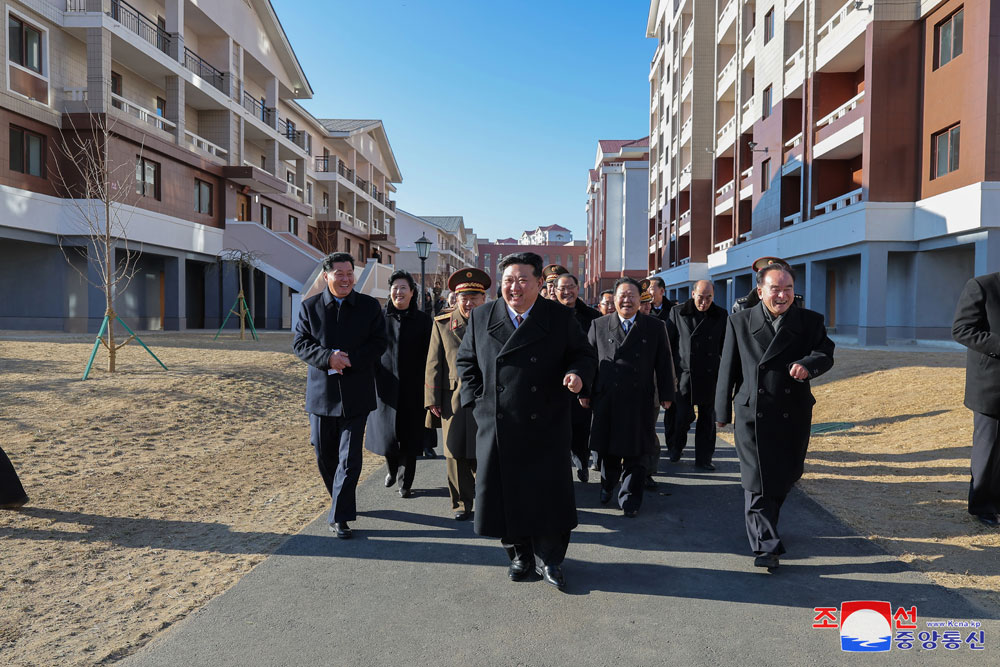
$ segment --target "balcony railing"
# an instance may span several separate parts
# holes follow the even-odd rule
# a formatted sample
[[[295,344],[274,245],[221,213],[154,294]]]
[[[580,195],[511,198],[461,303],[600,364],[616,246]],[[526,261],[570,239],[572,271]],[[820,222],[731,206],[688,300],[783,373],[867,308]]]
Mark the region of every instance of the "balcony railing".
[[[801,64],[804,62],[805,54],[805,46],[803,45],[785,61],[784,70],[786,74],[790,73],[796,66]]]
[[[684,33],[682,38],[681,47],[681,53],[685,53],[690,46],[693,42],[693,20],[687,28]]]
[[[331,172],[331,158],[336,160],[336,156],[314,156],[314,169],[316,172],[327,173]]]
[[[742,105],[741,109],[744,116],[747,116],[751,114],[753,103],[753,96],[745,101]]]
[[[288,182],[288,191],[300,199],[302,199],[303,195],[303,189],[293,183]]]
[[[720,34],[724,32],[730,22],[735,19],[737,3],[736,0],[730,0],[726,6],[722,10],[719,16],[718,31]]]
[[[860,202],[863,195],[863,188],[859,188],[845,194],[817,205],[815,209],[822,212],[824,214],[847,207]]]
[[[396,201],[387,199],[386,204],[389,209],[394,212],[396,211]]]
[[[721,87],[724,80],[727,76],[735,71],[736,67],[736,55],[734,54],[721,71],[718,76],[718,83],[720,87],[720,93],[721,91]]]
[[[209,153],[216,157],[223,158],[228,154],[228,151],[217,145],[190,131],[185,130],[185,137],[190,145],[196,148]]]
[[[359,176],[355,176],[355,181],[356,185],[363,191],[367,191],[368,189],[369,182]]]
[[[348,180],[354,182],[354,170],[346,167],[346,165],[343,161],[338,159],[337,173]]]
[[[784,143],[785,148],[792,149],[800,145],[802,141],[803,137],[803,133],[800,132],[792,138]]]
[[[734,245],[733,239],[728,239],[714,245],[717,252],[726,250]]]
[[[792,225],[800,223],[802,220],[802,216],[801,212],[797,212],[793,214],[783,218],[783,222],[788,225]]]
[[[733,192],[735,187],[735,180],[731,180],[721,186],[717,191],[717,197],[721,198]]]
[[[717,140],[721,143],[727,134],[735,130],[736,124],[736,117],[734,116],[728,120],[717,133]]]
[[[296,130],[293,124],[291,124],[285,119],[278,117],[277,129],[280,134],[288,139],[301,148],[309,150],[309,143],[306,132],[301,130]]]
[[[274,125],[275,109],[272,107],[266,107],[262,101],[256,99],[245,90],[243,92],[243,107],[255,117],[263,122],[267,125],[273,127]]]
[[[207,81],[218,90],[228,95],[228,91],[225,88],[225,81],[226,77],[222,71],[214,67],[187,47],[184,48],[184,66],[190,71]]]
[[[860,11],[862,3],[852,0],[848,0],[848,2],[835,12],[833,16],[817,30],[816,39],[818,43],[831,36],[834,31],[845,21],[850,14],[856,11]]]
[[[856,108],[863,101],[866,91],[862,91],[832,112],[818,121],[816,124],[817,129],[831,124]]]
[[[124,0],[111,0],[107,15],[127,29],[165,53],[169,52],[172,37],[155,22]],[[72,2],[67,5],[67,11],[76,12],[86,11],[87,2]]]
[[[337,220],[343,223],[350,224],[354,224],[355,219],[349,214],[346,211],[338,209],[336,215]]]
[[[117,108],[130,115],[163,131],[172,132],[176,129],[176,124],[169,120],[148,109],[128,100],[121,96],[111,92],[112,104]]]

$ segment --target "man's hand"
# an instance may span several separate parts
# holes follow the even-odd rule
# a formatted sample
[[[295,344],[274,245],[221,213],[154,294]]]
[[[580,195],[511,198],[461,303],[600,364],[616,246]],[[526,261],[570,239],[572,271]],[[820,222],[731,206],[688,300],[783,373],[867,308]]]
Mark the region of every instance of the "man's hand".
[[[672,403],[671,401],[661,401],[660,404],[663,409],[668,409],[671,407]]]
[[[591,405],[591,400],[588,398],[580,397],[578,400],[581,406],[586,409],[590,409]]]
[[[333,370],[342,371],[343,369],[351,367],[351,364],[347,353],[342,351],[336,351],[330,356],[329,363],[329,367]]]
[[[805,380],[809,378],[809,372],[803,365],[796,363],[791,366],[789,373],[791,377],[797,380]]]
[[[583,386],[582,379],[574,373],[567,373],[563,380],[563,385],[569,389],[572,393],[577,394],[582,390]]]
[[[436,417],[441,419],[441,407],[439,406],[431,406],[427,409]]]

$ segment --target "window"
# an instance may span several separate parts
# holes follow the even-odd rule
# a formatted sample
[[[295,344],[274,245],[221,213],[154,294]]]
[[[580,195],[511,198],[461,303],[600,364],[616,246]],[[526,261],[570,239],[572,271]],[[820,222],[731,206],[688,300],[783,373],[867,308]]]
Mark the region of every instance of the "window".
[[[350,239],[348,238],[344,238],[344,252],[350,254],[351,250],[351,246]]]
[[[286,119],[286,136],[290,139],[294,139],[296,135],[296,127],[294,122]]]
[[[774,9],[772,8],[765,14],[764,21],[764,43],[767,44],[774,36]]]
[[[136,172],[136,193],[140,195],[160,200],[160,164],[137,155]]]
[[[213,212],[213,186],[209,183],[195,178],[194,197],[194,207],[196,212],[211,215]]]
[[[938,178],[959,168],[960,125],[957,124],[932,136],[932,166],[931,179]]]
[[[764,192],[768,190],[771,177],[771,159],[769,158],[763,161],[761,167],[761,192]]]
[[[262,170],[266,170],[266,156],[262,154],[260,160],[260,167]]]
[[[286,182],[290,184],[295,184],[295,173],[290,171],[286,171]]]
[[[122,76],[117,72],[111,71],[111,94],[121,97],[123,94],[123,87]],[[122,109],[123,107],[122,103],[118,100],[112,99],[112,106],[115,108]]]
[[[10,170],[39,177],[45,177],[45,166],[44,162],[45,148],[45,138],[41,135],[23,129],[12,125],[10,129]]]
[[[261,221],[262,225],[268,229],[272,229],[272,210],[270,206],[261,205]]]
[[[946,64],[963,52],[964,37],[963,33],[964,15],[963,7],[935,27],[936,55],[936,67],[940,67]]]
[[[290,233],[294,235],[298,235],[298,220],[297,216],[293,216],[289,215],[288,222],[288,228]]]
[[[36,72],[42,73],[42,34],[40,30],[29,25],[14,16],[9,16],[8,33],[9,57],[10,61]]]
[[[160,97],[156,97],[156,114],[161,117],[165,117],[166,107],[166,100]]]
[[[771,115],[772,107],[772,86],[768,85],[762,92],[762,119],[766,119]]]
[[[306,193],[306,204],[312,205],[313,201],[313,188],[312,183],[307,182],[305,191]]]

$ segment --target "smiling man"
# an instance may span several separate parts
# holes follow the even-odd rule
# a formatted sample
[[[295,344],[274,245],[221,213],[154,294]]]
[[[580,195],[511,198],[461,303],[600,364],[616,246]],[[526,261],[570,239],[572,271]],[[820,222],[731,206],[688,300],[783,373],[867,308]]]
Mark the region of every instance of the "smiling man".
[[[719,427],[733,423],[744,491],[746,529],[757,567],[776,568],[784,548],[777,530],[779,513],[786,496],[802,473],[810,434],[813,399],[808,382],[833,367],[834,343],[828,338],[822,314],[794,305],[794,273],[787,266],[773,264],[760,269],[757,274],[757,288],[760,304],[733,314],[728,321],[715,396],[715,412]]]
[[[571,471],[571,423],[570,400],[593,381],[597,359],[571,309],[538,296],[542,283],[542,259],[529,251],[506,256],[500,264],[502,298],[473,310],[456,359],[461,381],[460,394],[463,406],[473,406],[477,428],[477,469],[474,526],[477,534],[499,538],[510,559],[508,575],[514,581],[524,580],[533,571],[561,590],[565,584],[561,567],[577,517]]]

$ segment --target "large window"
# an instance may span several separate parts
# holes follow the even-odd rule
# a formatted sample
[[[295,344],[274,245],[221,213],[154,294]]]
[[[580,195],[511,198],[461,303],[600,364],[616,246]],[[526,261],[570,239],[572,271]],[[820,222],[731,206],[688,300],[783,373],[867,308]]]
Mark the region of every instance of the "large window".
[[[932,179],[943,176],[959,168],[960,132],[960,125],[957,124],[932,136],[932,170],[931,175]]]
[[[8,29],[8,37],[9,57],[10,61],[39,73],[42,73],[42,35],[41,31],[13,16],[9,16]]]
[[[771,161],[769,157],[763,161],[761,167],[761,179],[760,188],[761,192],[768,191],[771,177]]]
[[[137,155],[136,172],[136,194],[160,200],[160,176],[161,172],[159,164]]]
[[[195,178],[194,195],[194,207],[196,212],[211,215],[213,212],[213,188],[212,184]]]
[[[296,216],[289,215],[288,224],[289,232],[294,235],[298,235],[298,217]]]
[[[45,177],[45,140],[43,136],[12,125],[9,134],[10,152],[9,156],[10,170],[39,177]]]
[[[768,85],[762,92],[762,119],[766,119],[771,115],[772,107],[772,86]]]
[[[772,8],[765,14],[764,21],[764,43],[767,44],[774,36],[774,9]]]
[[[120,97],[123,95],[123,80],[120,73],[113,71],[111,73],[111,94]],[[122,103],[112,97],[112,106],[118,109],[122,109],[123,107]]]
[[[963,28],[964,20],[964,8],[961,8],[935,27],[936,57],[936,67],[940,67],[946,64],[963,52],[964,32]]]
[[[261,223],[268,229],[272,229],[272,211],[271,207],[262,204],[261,209]]]

